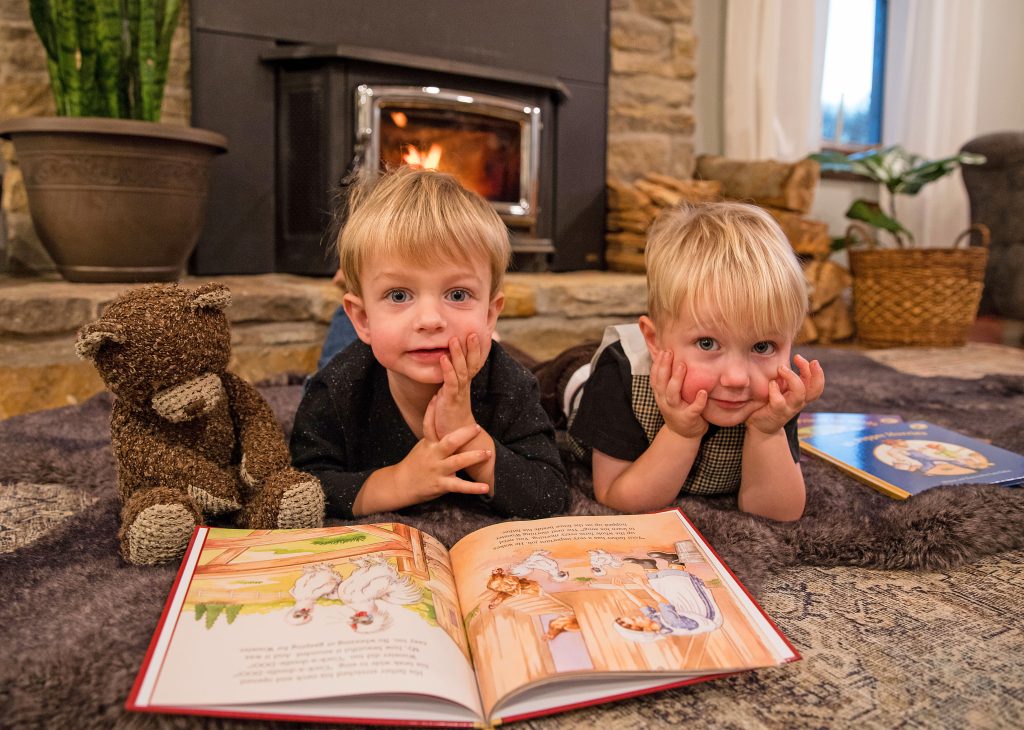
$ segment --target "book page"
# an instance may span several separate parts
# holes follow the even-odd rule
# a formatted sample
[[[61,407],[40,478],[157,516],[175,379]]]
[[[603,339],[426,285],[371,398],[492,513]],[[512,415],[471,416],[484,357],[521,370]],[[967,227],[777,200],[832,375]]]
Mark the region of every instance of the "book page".
[[[136,706],[221,707],[385,693],[440,696],[480,714],[480,705],[447,551],[442,544],[424,533],[398,523],[299,530],[254,531],[200,528],[140,684]]]
[[[609,673],[625,673],[623,686],[657,686],[659,681],[639,681],[643,676],[679,679],[775,665],[798,657],[677,509],[656,514],[558,518],[493,525],[470,534],[450,550],[472,652],[476,659],[481,696],[488,716],[497,705],[503,720],[510,720],[518,710],[505,700],[524,688],[557,677],[577,679],[591,677],[604,683],[599,692],[610,692]],[[543,708],[525,696],[520,703],[525,711],[536,712]],[[559,703],[558,691],[551,691],[547,701]]]

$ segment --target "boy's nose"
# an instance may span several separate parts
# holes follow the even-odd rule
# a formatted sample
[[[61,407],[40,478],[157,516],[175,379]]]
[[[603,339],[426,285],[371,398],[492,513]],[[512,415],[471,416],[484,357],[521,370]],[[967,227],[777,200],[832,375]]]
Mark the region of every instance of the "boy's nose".
[[[417,316],[416,325],[419,330],[426,331],[435,331],[445,328],[445,320],[439,307],[434,303],[427,301],[421,303],[417,310]]]
[[[720,381],[723,386],[731,388],[744,388],[749,384],[750,378],[748,370],[743,363],[736,362],[727,363],[721,374]]]

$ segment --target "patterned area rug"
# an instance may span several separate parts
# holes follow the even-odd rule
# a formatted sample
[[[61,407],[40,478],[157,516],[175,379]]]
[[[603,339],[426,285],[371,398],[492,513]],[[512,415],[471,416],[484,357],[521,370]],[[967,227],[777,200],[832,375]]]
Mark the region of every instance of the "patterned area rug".
[[[54,528],[66,519],[94,503],[96,499],[66,486],[50,484],[15,483],[4,486],[0,494],[0,553],[9,552],[28,545]]]
[[[822,462],[804,461],[809,496],[807,514],[798,524],[784,525],[736,513],[734,500],[683,499],[681,506],[806,658],[796,664],[524,723],[525,727],[556,728],[593,724],[618,728],[665,727],[686,724],[722,727],[863,726],[872,727],[1020,727],[1022,723],[1024,642],[1016,618],[1024,599],[1024,491],[983,487],[936,489],[902,504],[881,496]],[[0,662],[0,720],[4,727],[255,727],[254,723],[125,713],[123,706],[176,572],[175,566],[140,568],[124,565],[116,555],[117,501],[108,432],[110,397],[104,394],[78,406],[0,421],[0,578],[6,594],[0,605],[0,644],[8,661]],[[818,410],[892,412],[964,431],[1024,453],[1024,378],[1005,374],[973,380],[914,377],[891,369],[851,351],[805,348],[805,354],[823,360],[829,384]],[[469,511],[424,509],[371,518],[411,523],[448,543],[495,518]],[[294,383],[262,388],[282,423],[289,425],[302,387]],[[573,513],[608,512],[593,501],[586,469],[573,468]]]
[[[895,348],[867,351],[863,354],[878,362],[905,373],[927,377],[980,378],[996,373],[1024,376],[1024,349],[988,343],[968,343],[962,347],[953,349],[945,348]]]

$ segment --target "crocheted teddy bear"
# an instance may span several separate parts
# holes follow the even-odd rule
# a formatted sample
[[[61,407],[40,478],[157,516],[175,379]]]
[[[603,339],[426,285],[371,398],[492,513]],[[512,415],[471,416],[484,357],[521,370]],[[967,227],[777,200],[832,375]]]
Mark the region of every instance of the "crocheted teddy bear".
[[[235,525],[252,529],[321,527],[324,514],[324,496],[317,478],[292,468],[284,435],[269,406],[255,388],[227,370],[230,353],[230,332],[225,310],[231,299],[227,287],[211,283],[192,290],[174,285],[158,285],[129,290],[113,301],[98,320],[81,328],[75,347],[80,358],[91,360],[115,398],[111,419],[111,442],[117,464],[118,490],[123,504],[118,537],[123,558],[133,564],[154,564],[182,557],[195,526],[204,524],[208,517],[232,514]]]

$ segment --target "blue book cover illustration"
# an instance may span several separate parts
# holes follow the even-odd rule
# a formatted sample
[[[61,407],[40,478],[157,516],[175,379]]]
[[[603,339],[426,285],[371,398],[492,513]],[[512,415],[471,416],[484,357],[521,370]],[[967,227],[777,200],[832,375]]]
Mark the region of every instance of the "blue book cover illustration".
[[[1009,487],[1024,484],[1024,457],[975,438],[923,421],[903,421],[892,415],[869,414],[803,413],[797,424],[802,450],[831,462],[880,491],[895,498],[904,498],[938,486],[973,484],[991,484]]]

